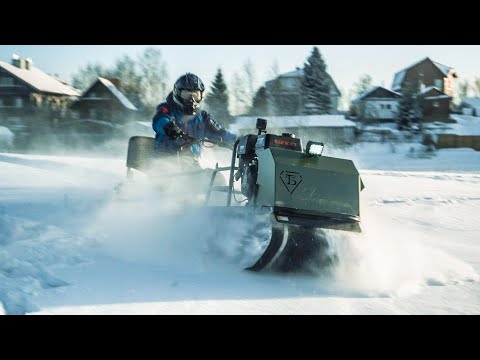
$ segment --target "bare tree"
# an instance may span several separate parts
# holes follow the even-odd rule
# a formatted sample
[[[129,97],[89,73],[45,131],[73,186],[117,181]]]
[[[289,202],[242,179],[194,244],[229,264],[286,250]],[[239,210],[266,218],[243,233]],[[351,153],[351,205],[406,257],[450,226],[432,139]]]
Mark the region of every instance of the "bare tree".
[[[480,78],[475,78],[472,85],[473,90],[476,97],[480,97]]]
[[[359,96],[365,92],[372,87],[372,84],[373,80],[371,76],[367,74],[365,74],[360,76],[358,81],[354,84],[354,92],[355,96]]]
[[[256,79],[254,66],[251,60],[248,58],[244,63],[243,67],[243,71],[245,76],[245,101],[248,105],[247,112],[251,109],[256,91],[257,88],[256,83]]]
[[[470,91],[470,85],[467,79],[463,81],[459,82],[457,89],[456,98],[456,103],[459,104],[463,101],[464,98],[467,98]]]
[[[140,81],[142,89],[140,99],[147,110],[151,110],[167,97],[168,76],[166,63],[164,62],[161,51],[155,48],[149,47],[140,55],[138,60]]]
[[[231,83],[230,87],[231,91],[230,101],[231,111],[230,111],[232,115],[239,115],[247,113],[250,105],[249,103],[247,94],[245,90],[245,80],[242,76],[235,72],[232,77]]]
[[[80,67],[77,73],[72,76],[72,85],[76,88],[82,91],[86,91],[97,79],[99,77],[109,77],[111,71],[99,63],[87,63],[86,67]]]
[[[268,74],[268,78],[274,79],[280,75],[280,70],[279,66],[278,61],[279,60],[275,59],[272,64],[269,70]]]

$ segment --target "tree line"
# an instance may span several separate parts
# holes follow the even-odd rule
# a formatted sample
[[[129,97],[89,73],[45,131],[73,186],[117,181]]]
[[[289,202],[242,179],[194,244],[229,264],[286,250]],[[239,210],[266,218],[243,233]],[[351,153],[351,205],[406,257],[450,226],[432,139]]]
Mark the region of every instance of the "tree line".
[[[141,116],[148,116],[152,114],[159,103],[164,100],[170,91],[167,65],[160,50],[150,47],[137,57],[124,55],[117,59],[111,67],[106,67],[98,63],[89,63],[78,70],[72,77],[72,85],[84,92],[99,77],[118,80],[119,89],[140,111]],[[258,85],[254,65],[248,58],[243,65],[242,71],[234,73],[228,86],[221,67],[218,67],[213,81],[210,88],[206,93],[205,103],[207,110],[212,112],[220,121],[226,125],[237,115],[276,115],[288,112],[289,103],[287,98],[277,95],[281,94],[280,88],[274,85],[270,89],[270,96],[268,101],[267,87]],[[300,112],[306,114],[321,114],[328,113],[330,108],[330,85],[327,73],[327,66],[318,47],[314,47],[304,64],[301,88],[301,95],[304,100]],[[267,76],[274,79],[280,75],[278,64],[275,60]]]

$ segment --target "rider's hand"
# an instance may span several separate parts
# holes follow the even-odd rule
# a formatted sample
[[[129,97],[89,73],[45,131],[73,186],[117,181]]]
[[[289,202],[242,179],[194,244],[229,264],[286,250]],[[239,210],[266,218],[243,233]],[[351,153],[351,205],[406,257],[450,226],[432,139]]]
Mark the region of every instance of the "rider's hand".
[[[183,137],[184,133],[183,132],[173,120],[170,120],[164,127],[165,134],[170,138],[170,139],[175,140],[180,137]]]

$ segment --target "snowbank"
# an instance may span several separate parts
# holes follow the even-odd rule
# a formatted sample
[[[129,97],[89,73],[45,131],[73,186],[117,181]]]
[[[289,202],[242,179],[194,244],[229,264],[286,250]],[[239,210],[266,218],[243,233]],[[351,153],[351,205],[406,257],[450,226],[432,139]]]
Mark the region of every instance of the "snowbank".
[[[81,255],[81,250],[87,247],[90,243],[87,239],[70,235],[60,228],[38,222],[11,216],[0,214],[0,301],[3,305],[4,312],[8,314],[24,314],[38,309],[30,300],[40,289],[55,288],[68,285],[67,281],[57,278],[53,273],[55,268],[79,263],[85,261]]]
[[[0,127],[0,148],[10,148],[13,144],[14,134],[8,128],[1,126]]]

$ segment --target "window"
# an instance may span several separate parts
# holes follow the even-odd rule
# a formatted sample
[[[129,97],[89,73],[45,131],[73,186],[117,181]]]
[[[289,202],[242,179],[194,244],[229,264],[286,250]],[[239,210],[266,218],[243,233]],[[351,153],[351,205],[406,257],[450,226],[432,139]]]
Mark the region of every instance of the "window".
[[[441,90],[443,90],[443,80],[441,79],[435,79],[434,82],[434,86]]]
[[[391,105],[389,103],[388,105],[387,103],[386,108],[390,110],[391,109]]]
[[[23,106],[23,99],[21,98],[16,98],[15,101],[15,107],[18,108],[22,108]]]
[[[434,106],[432,107],[438,108],[440,105],[438,101],[434,101],[432,105]]]
[[[10,97],[4,97],[2,101],[2,107],[13,107],[15,105],[14,98]]]
[[[13,86],[14,84],[14,79],[11,77],[0,77],[0,86]]]

